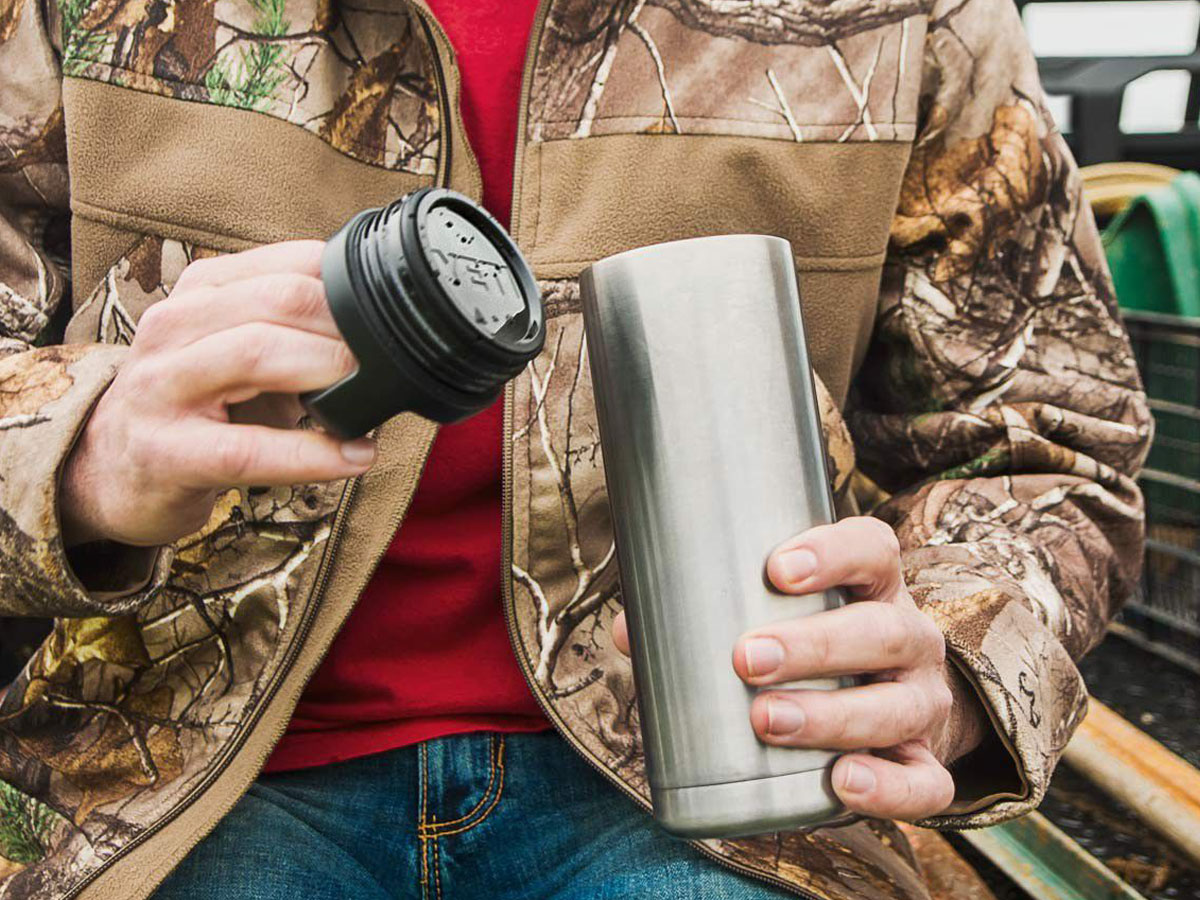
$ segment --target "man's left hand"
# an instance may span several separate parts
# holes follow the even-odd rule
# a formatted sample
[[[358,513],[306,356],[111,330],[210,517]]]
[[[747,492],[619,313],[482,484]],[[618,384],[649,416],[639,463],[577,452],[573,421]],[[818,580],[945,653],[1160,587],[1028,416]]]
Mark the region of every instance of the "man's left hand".
[[[849,810],[871,817],[916,820],[942,813],[954,798],[955,784],[946,766],[979,744],[986,725],[982,706],[946,657],[943,635],[932,619],[917,608],[903,580],[899,545],[892,529],[877,518],[857,517],[808,530],[777,548],[767,560],[767,575],[778,590],[788,594],[808,594],[841,586],[853,602],[847,606],[758,628],[740,637],[733,650],[733,669],[746,684],[763,689],[793,681],[862,675],[860,685],[833,690],[805,689],[761,690],[753,702],[749,719],[760,740],[777,746],[849,751],[836,761],[832,774],[833,788]],[[629,653],[623,612],[612,627],[617,648]]]

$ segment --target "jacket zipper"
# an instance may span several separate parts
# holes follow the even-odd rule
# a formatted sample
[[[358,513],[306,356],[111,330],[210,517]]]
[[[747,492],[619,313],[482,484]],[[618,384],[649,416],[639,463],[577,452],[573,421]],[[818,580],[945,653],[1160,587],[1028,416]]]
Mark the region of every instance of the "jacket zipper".
[[[593,756],[572,734],[544,695],[529,666],[516,620],[512,573],[513,452],[512,440],[514,404],[512,383],[508,382],[504,390],[502,466],[502,539],[501,572],[502,603],[511,645],[520,668],[536,702],[564,740],[583,760],[647,812],[651,812],[651,804]],[[514,159],[513,188],[509,231],[516,237],[519,220],[523,165],[532,74],[543,29],[552,0],[540,0],[527,47],[523,72]],[[784,889],[808,900],[831,900],[780,878],[733,861],[698,840],[688,840],[690,844],[704,856],[742,876]]]
[[[212,768],[199,784],[165,816],[150,826],[92,872],[65,896],[64,900],[76,898],[117,861],[171,824],[180,815],[223,774],[255,727],[294,664],[308,636],[329,577],[330,562],[344,530],[344,524],[357,493],[359,478],[355,477],[346,485],[329,535],[311,600],[278,672],[262,701],[240,735],[229,746],[221,762]],[[189,848],[189,852],[200,840],[196,840]],[[279,736],[286,727],[286,721],[281,728]],[[238,796],[230,805],[237,804]]]
[[[165,816],[143,831],[64,895],[63,900],[75,900],[97,879],[120,859],[170,825],[223,774],[251,734],[291,670],[307,640],[328,585],[332,565],[361,484],[361,475],[347,481],[335,515],[317,576],[304,617],[277,673],[260,704],[242,732],[229,746],[222,761],[211,769],[201,782]],[[410,0],[410,8],[417,12],[431,48],[442,116],[442,145],[436,181],[441,186],[448,186],[449,180],[452,143],[449,137],[450,106],[445,73],[434,37],[429,14],[414,0]],[[271,745],[272,750],[285,731],[288,723],[284,721],[280,726]],[[408,509],[399,510],[392,530],[394,534]],[[188,846],[188,853],[200,842],[201,838]],[[352,604],[338,629],[354,608]],[[372,567],[386,550],[386,543]],[[231,802],[229,809],[239,800],[240,796]],[[265,764],[267,757],[263,757],[258,763]]]
[[[439,102],[442,124],[439,172],[439,186],[448,186],[450,182],[450,173],[453,142],[450,137],[450,125],[453,114],[460,132],[465,134],[465,127],[461,118],[460,105],[456,105],[455,110],[451,110],[446,74],[439,51],[439,44],[434,31],[441,37],[443,43],[449,48],[449,41],[440,25],[420,0],[409,0],[409,6],[417,15],[431,50],[435,76],[439,91]],[[456,68],[453,72],[456,92],[460,89],[459,75]]]

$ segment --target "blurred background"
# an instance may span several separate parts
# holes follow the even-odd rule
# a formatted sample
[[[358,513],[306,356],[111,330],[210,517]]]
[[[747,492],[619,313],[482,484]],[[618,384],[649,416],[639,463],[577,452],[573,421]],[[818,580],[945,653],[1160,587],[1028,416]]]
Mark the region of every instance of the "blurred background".
[[[1156,421],[1156,437],[1141,483],[1146,498],[1148,530],[1145,571],[1137,598],[1127,606],[1103,643],[1080,666],[1093,698],[1091,712],[1070,745],[1039,813],[1004,826],[943,837],[912,830],[937,898],[1039,898],[1073,900],[1104,898],[1200,898],[1200,673],[1200,173],[1200,3],[1195,0],[1118,0],[1090,2],[1018,2],[1055,118],[1083,168],[1085,193],[1103,227],[1106,253]]]
[[[1125,60],[1131,60],[1128,77],[1121,80],[1119,114],[1109,124],[1130,136],[1119,157],[1195,167],[1197,147],[1197,106],[1188,107],[1192,71],[1199,71],[1196,55],[1200,21],[1200,3],[1190,0],[1113,0],[1109,2],[1040,2],[1028,0],[1019,4],[1032,47],[1042,63],[1043,75],[1049,89],[1075,86],[1062,80],[1063,71],[1079,73],[1078,90],[1086,90],[1086,81],[1098,81],[1095,64],[1103,62],[1099,75],[1121,72]],[[1051,107],[1060,128],[1067,133],[1074,132],[1070,96],[1052,95]],[[1109,161],[1078,155],[1082,163]],[[1200,104],[1200,94],[1193,96],[1193,103]]]

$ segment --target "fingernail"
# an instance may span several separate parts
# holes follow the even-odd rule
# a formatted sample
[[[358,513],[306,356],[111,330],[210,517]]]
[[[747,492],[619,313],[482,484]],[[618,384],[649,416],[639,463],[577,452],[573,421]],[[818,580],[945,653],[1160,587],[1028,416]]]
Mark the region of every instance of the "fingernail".
[[[817,570],[817,558],[811,550],[804,548],[799,548],[782,554],[779,561],[779,567],[785,580],[790,583],[797,583],[811,576]]]
[[[767,733],[774,735],[793,734],[798,732],[805,726],[805,715],[802,709],[796,704],[783,700],[772,698],[767,701]]]
[[[876,785],[876,776],[870,768],[864,765],[850,761],[844,768],[843,789],[850,793],[863,794],[872,791]]]
[[[367,467],[375,460],[376,450],[374,442],[368,438],[361,438],[341,443],[341,449],[342,457],[349,463],[357,467]]]
[[[744,648],[747,672],[752,677],[759,677],[769,674],[779,668],[784,659],[784,649],[778,641],[772,638],[754,638],[746,641]]]

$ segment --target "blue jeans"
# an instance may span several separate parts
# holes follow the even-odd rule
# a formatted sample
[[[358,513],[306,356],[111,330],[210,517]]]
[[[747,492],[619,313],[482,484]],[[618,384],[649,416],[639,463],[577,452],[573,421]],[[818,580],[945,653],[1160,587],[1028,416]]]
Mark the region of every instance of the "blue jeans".
[[[608,900],[635,896],[663,900],[774,900],[791,895],[728,870],[659,830],[650,817],[599,775],[554,733],[503,735],[484,733],[454,736],[326,767],[262,776],[221,823],[163,883],[153,900],[373,900],[454,898]]]

